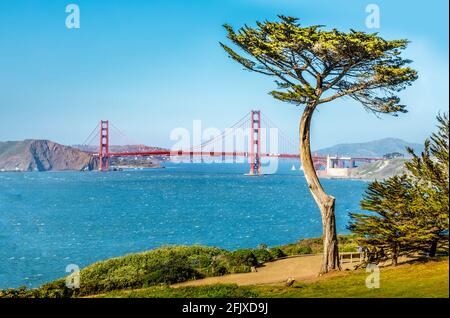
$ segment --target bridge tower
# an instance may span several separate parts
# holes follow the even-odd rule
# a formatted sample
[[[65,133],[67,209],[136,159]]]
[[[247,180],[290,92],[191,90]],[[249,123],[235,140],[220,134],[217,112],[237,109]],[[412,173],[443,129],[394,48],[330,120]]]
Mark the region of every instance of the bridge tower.
[[[100,140],[99,161],[99,170],[102,171],[108,171],[109,169],[109,121],[107,120],[105,121],[101,120],[100,123]]]
[[[261,139],[261,115],[260,111],[251,110],[251,114],[250,137],[250,170],[249,175],[257,175],[261,174],[261,164],[260,160],[261,146],[260,137]]]

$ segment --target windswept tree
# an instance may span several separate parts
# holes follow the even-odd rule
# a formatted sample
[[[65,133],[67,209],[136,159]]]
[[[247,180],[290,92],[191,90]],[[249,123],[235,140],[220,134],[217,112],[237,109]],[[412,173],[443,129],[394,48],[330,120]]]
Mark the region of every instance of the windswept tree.
[[[230,57],[242,65],[245,69],[275,78],[278,89],[269,92],[276,99],[304,107],[299,123],[300,156],[308,186],[321,212],[323,231],[323,256],[322,273],[340,268],[335,218],[335,198],[325,192],[318,178],[312,162],[310,143],[310,128],[313,115],[318,106],[346,96],[355,100],[369,111],[395,115],[406,112],[405,105],[401,104],[397,93],[412,83],[417,77],[416,71],[407,66],[410,61],[401,57],[401,53],[408,44],[408,40],[385,40],[376,34],[369,34],[352,30],[348,32],[342,32],[335,29],[327,30],[320,26],[302,27],[296,18],[283,16],[279,16],[279,21],[273,22],[268,21],[256,23],[256,27],[245,26],[236,31],[229,25],[224,25],[229,40],[236,46],[237,51],[222,43],[221,45]]]

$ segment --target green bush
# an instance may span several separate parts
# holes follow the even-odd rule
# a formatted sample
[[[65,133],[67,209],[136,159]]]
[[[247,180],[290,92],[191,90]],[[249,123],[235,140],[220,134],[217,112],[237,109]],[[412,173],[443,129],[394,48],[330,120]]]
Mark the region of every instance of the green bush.
[[[215,256],[228,253],[227,251],[215,248],[196,246],[189,247],[183,246],[174,246],[170,247],[165,247],[138,254],[134,254],[112,259],[94,264],[85,268],[81,272],[81,285],[80,291],[83,295],[118,289],[134,288],[138,288],[160,284],[170,284],[212,275],[211,265]]]
[[[252,251],[253,250],[247,249],[243,249],[241,250],[237,250],[230,253],[229,256],[230,258],[231,272],[236,273],[242,273],[249,272],[253,266],[257,266],[258,262],[255,256]]]
[[[313,254],[313,251],[311,247],[309,246],[301,246],[297,248],[296,253],[297,254],[301,254],[299,255],[306,254]]]
[[[269,251],[265,249],[256,249],[252,251],[256,259],[258,264],[261,264],[266,262],[271,261],[274,259]]]
[[[158,284],[172,284],[194,279],[204,278],[204,275],[192,268],[187,259],[187,258],[178,256],[171,259],[167,264],[159,264],[149,270],[149,273],[143,277],[143,281],[145,286],[150,286]]]
[[[273,259],[278,259],[287,256],[280,248],[276,247],[275,248],[271,248],[269,249],[269,253],[270,253]]]

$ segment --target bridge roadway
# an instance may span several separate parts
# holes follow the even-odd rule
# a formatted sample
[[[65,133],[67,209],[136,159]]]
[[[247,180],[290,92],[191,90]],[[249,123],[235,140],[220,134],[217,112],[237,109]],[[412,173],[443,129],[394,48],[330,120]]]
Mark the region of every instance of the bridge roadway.
[[[233,157],[249,157],[251,153],[245,152],[218,152],[210,151],[212,152],[198,151],[181,151],[159,150],[153,150],[155,151],[123,152],[110,152],[106,155],[109,157],[141,156],[214,156],[218,157],[222,156]],[[266,153],[262,153],[258,156],[262,157],[285,158],[299,158],[299,154],[288,154]],[[381,160],[383,159],[381,158],[350,157],[352,158],[337,158],[340,160],[350,160],[362,162],[371,162]],[[326,160],[328,156],[313,156],[311,157],[315,160]],[[99,155],[97,152],[92,155],[98,157]]]
[[[154,151],[132,152],[109,152],[106,156],[113,157],[136,156],[214,156],[221,157],[219,156],[242,157],[248,157],[251,155],[247,152],[220,152],[190,151],[181,151],[159,150]],[[258,156],[263,157],[291,158],[297,158],[300,157],[296,154],[284,154],[266,153],[262,153]],[[98,158],[99,154],[92,154]],[[319,157],[325,159],[327,157]]]

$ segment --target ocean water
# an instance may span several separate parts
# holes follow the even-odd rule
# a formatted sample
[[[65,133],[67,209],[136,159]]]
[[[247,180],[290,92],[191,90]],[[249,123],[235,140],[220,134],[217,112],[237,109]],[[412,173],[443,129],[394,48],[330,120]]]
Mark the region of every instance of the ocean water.
[[[249,177],[244,175],[248,170],[248,164],[167,164],[165,169],[132,170],[107,173],[93,172],[0,173],[0,289],[21,286],[35,287],[41,284],[66,275],[66,265],[75,264],[81,268],[97,261],[134,252],[142,251],[169,244],[201,244],[231,249],[255,247],[262,243],[271,246],[293,242],[301,238],[321,236],[320,214],[309,192],[302,171],[291,171],[292,162],[280,164],[277,174],[258,177]],[[359,210],[359,201],[368,184],[364,181],[348,180],[322,180],[326,190],[337,198],[336,209],[338,233],[347,233],[348,213]]]

